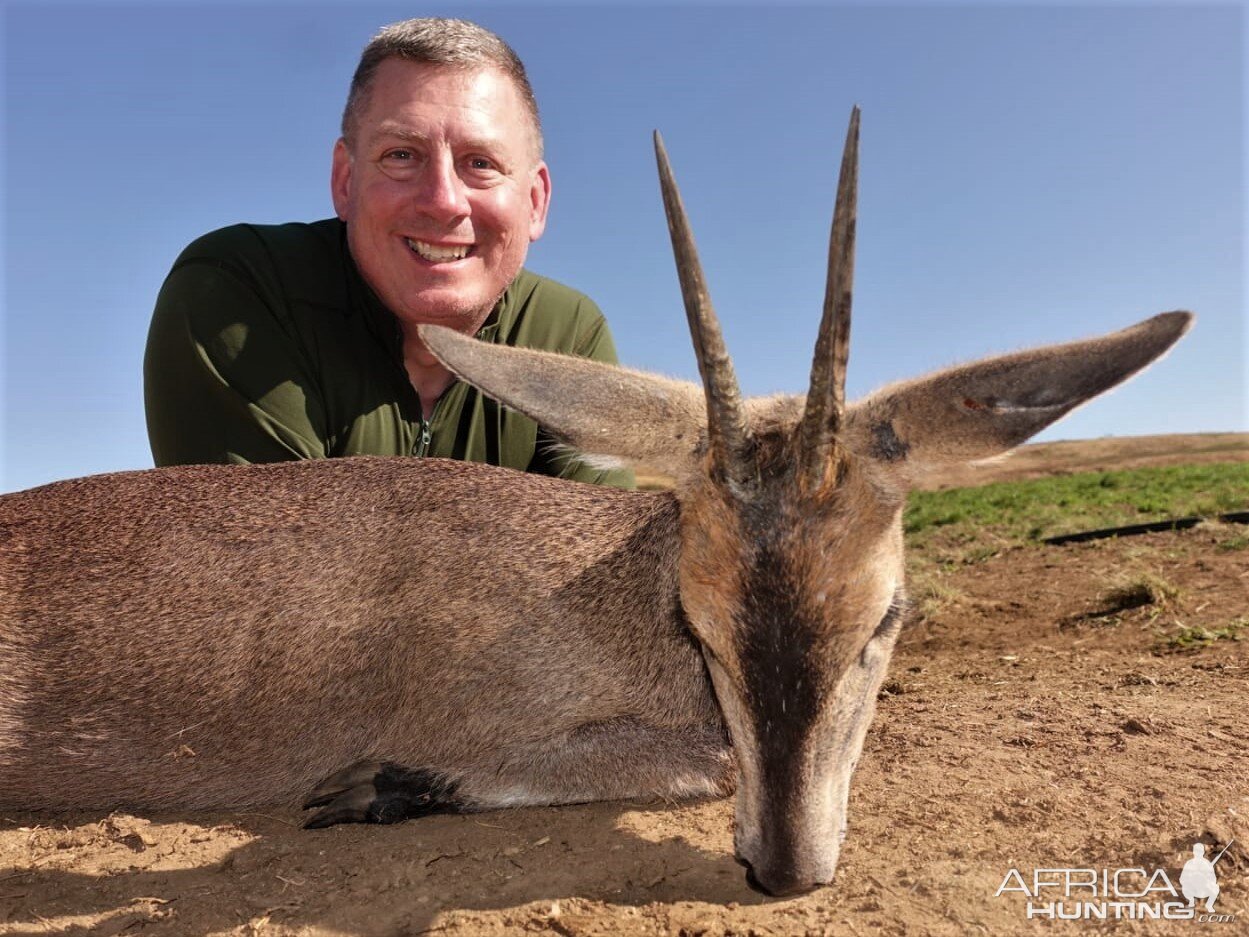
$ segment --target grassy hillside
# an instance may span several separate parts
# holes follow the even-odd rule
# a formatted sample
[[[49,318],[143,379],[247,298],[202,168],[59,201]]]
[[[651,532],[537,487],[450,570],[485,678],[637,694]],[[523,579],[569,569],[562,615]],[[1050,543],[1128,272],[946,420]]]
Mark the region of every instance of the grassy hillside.
[[[992,540],[1019,543],[1064,533],[1196,515],[1206,516],[1249,508],[1249,463],[1210,463],[1085,473],[948,490],[912,493],[905,517],[905,528],[910,544],[921,549],[935,536],[946,543]]]

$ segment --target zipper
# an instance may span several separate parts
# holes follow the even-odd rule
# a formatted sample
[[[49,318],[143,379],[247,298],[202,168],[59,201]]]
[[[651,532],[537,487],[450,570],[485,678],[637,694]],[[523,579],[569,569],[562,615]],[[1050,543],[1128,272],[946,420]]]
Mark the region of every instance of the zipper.
[[[454,385],[454,381],[436,401],[427,420],[423,410],[418,425],[418,435],[413,447],[413,456],[427,456],[432,440],[432,425],[440,408],[444,406],[445,401]]]
[[[425,456],[428,451],[432,437],[430,422],[422,415],[419,424],[419,435],[413,449],[413,455],[418,456]]]

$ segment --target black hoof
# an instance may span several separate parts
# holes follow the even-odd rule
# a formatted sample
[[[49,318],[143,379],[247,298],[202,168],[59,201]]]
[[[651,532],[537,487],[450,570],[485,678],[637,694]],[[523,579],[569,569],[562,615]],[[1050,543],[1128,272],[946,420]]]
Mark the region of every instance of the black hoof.
[[[311,792],[302,809],[322,808],[305,822],[304,829],[324,828],[341,823],[391,823],[436,813],[457,812],[463,807],[455,798],[456,784],[440,773],[423,769],[410,769],[391,762],[364,761],[355,764],[326,778]]]

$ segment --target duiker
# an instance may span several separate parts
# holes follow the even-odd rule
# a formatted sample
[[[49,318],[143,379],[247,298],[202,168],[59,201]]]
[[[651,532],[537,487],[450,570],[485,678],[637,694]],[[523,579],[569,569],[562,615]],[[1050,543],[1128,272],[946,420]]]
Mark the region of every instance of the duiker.
[[[473,464],[411,459],[352,459],[250,466],[193,466],[83,478],[6,496],[0,502],[0,806],[47,810],[135,808],[187,811],[306,799],[313,827],[348,821],[388,822],[440,811],[634,797],[727,794],[737,782],[736,849],[753,885],[780,896],[831,882],[846,824],[848,788],[900,624],[904,602],[901,515],[909,484],[929,466],[998,455],[1156,359],[1189,328],[1190,314],[1171,312],[1100,338],[989,359],[888,387],[847,408],[843,402],[854,240],[858,110],[852,115],[834,217],[826,301],[808,395],[743,401],[713,313],[666,156],[656,138],[663,193],[703,387],[579,360],[482,343],[433,327],[423,337],[456,373],[547,426],[580,451],[646,463],[676,476],[675,492],[646,494],[603,489]]]

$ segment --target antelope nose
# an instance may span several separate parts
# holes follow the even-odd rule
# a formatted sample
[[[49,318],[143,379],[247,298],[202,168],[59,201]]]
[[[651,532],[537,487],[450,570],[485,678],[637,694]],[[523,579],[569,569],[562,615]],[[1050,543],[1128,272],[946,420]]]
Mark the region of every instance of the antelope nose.
[[[739,862],[746,867],[746,883],[755,891],[774,897],[791,897],[808,893],[820,887],[822,883],[805,881],[801,878],[785,872],[776,873],[772,872],[760,875],[748,861],[738,858]]]

